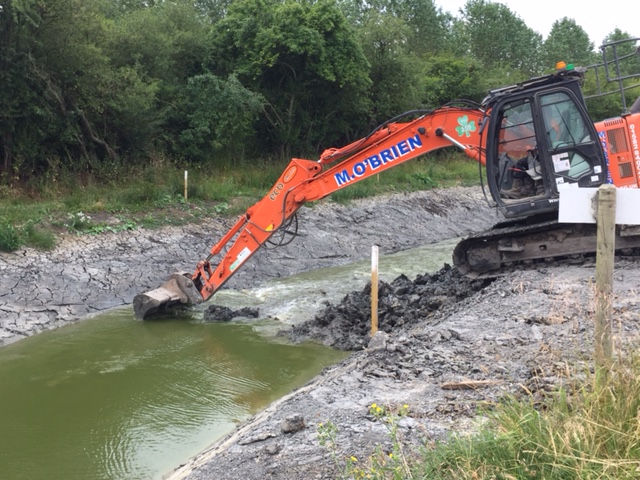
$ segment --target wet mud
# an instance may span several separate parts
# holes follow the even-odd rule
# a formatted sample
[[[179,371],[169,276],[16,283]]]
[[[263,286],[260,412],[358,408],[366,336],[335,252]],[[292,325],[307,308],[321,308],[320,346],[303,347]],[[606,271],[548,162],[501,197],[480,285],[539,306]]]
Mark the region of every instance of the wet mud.
[[[377,311],[378,315],[378,330],[389,334],[399,328],[406,328],[421,323],[428,322],[441,307],[456,303],[482,289],[492,282],[492,279],[473,280],[461,275],[456,268],[446,265],[436,274],[419,275],[412,281],[403,274],[390,283],[379,282]],[[292,327],[286,334],[291,341],[298,342],[313,340],[341,350],[354,351],[366,348],[371,340],[371,283],[362,290],[348,293],[339,304],[329,304],[310,321]]]
[[[203,321],[207,323],[228,322],[237,318],[259,318],[259,308],[254,308],[246,307],[239,309],[232,309],[228,307],[213,304],[206,308],[203,314]]]

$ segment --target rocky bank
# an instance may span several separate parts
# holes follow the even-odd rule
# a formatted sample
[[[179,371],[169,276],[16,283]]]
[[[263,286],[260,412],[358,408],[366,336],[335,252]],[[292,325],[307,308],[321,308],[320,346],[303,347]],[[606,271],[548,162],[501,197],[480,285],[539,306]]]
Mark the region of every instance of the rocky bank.
[[[349,320],[367,311],[368,289],[350,294],[339,305],[329,305],[315,320],[288,333],[295,338],[313,337],[330,344],[358,348],[347,360],[329,369],[313,381],[267,408],[223,439],[167,477],[171,479],[339,479],[340,469],[351,456],[364,463],[379,446],[383,452],[391,452],[392,443],[387,426],[370,413],[372,403],[393,410],[406,405],[409,413],[398,422],[398,435],[406,445],[428,445],[451,434],[471,432],[482,420],[476,415],[479,406],[489,406],[508,396],[531,396],[535,402],[592,365],[593,337],[593,265],[542,268],[517,272],[481,284],[459,279],[454,269],[445,268],[434,275],[420,276],[413,281],[402,277],[381,288],[382,331],[370,340],[359,322]],[[637,262],[620,261],[616,264],[614,310],[616,319],[614,340],[617,347],[637,338],[640,321],[639,272]],[[321,447],[318,426],[330,424],[336,427],[336,451]]]

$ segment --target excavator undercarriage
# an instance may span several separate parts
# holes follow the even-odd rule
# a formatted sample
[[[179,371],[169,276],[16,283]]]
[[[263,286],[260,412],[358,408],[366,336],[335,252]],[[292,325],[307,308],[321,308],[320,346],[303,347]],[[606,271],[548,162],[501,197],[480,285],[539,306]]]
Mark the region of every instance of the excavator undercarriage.
[[[489,231],[470,236],[457,244],[453,253],[453,262],[462,274],[472,277],[490,277],[504,274],[518,268],[529,268],[551,263],[557,264],[563,262],[573,264],[582,263],[590,258],[595,258],[597,230],[595,224],[561,224],[556,220],[545,220],[538,223],[523,224],[516,222],[505,222],[497,225]],[[618,226],[616,230],[615,247],[617,255],[640,258],[640,232],[635,229]]]

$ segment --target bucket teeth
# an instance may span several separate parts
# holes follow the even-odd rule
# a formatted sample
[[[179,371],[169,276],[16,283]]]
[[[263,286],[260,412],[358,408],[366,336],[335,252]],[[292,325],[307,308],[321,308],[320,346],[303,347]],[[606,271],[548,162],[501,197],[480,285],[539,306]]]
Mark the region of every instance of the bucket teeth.
[[[202,297],[187,273],[173,273],[163,285],[153,290],[136,295],[133,301],[133,305],[135,316],[140,319],[144,319],[156,313],[167,309],[175,305],[192,305],[200,303],[203,301]]]

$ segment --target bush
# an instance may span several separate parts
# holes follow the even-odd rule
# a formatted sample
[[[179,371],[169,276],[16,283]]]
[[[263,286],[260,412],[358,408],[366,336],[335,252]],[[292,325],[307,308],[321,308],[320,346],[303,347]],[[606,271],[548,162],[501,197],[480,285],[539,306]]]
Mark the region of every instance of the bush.
[[[22,242],[18,233],[14,227],[10,224],[4,221],[0,225],[0,251],[9,252],[15,251],[22,246]]]

